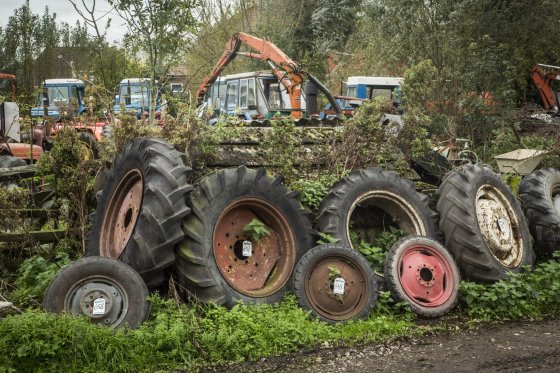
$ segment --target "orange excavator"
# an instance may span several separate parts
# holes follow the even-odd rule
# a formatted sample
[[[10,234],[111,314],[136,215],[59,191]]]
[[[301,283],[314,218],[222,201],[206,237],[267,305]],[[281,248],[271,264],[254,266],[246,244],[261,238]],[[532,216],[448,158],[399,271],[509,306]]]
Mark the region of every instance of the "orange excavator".
[[[554,91],[552,84],[553,81],[560,81],[560,67],[556,66],[538,64],[533,66],[531,73],[531,78],[539,91],[545,110],[555,112],[556,115],[560,115],[559,106],[560,108],[560,98],[557,92]]]
[[[316,94],[317,90],[323,93],[331,104],[337,116],[342,117],[342,112],[332,93],[314,76],[304,70],[294,61],[275,45],[269,41],[242,32],[238,32],[226,43],[224,51],[210,74],[204,78],[196,93],[198,105],[202,104],[206,94],[228,64],[237,56],[242,56],[262,61],[267,62],[278,80],[286,90],[289,96],[291,107],[291,118],[296,119],[303,118],[302,105],[302,85],[306,77],[310,87],[306,89],[309,93],[306,103],[306,110],[310,115],[318,114],[318,106],[316,102]],[[243,43],[249,48],[249,52],[240,52]]]

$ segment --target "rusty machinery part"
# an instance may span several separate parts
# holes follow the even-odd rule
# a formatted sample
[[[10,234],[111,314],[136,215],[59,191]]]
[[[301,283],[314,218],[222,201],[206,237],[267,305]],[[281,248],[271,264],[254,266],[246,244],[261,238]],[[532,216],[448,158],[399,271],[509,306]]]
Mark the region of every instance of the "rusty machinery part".
[[[315,247],[303,255],[296,267],[294,277],[293,286],[300,305],[305,309],[309,310],[318,318],[328,323],[333,323],[351,320],[363,319],[369,316],[375,307],[378,297],[378,285],[369,262],[356,250],[340,244],[326,244]]]
[[[560,249],[560,171],[552,168],[546,168],[534,172],[523,179],[519,187],[519,197],[522,201],[522,205],[529,225],[529,229],[532,234],[538,248],[549,253]]]
[[[149,292],[143,280],[133,268],[117,259],[102,257],[88,257],[77,260],[60,270],[47,289],[43,301],[43,306],[47,311],[55,313],[69,313],[75,315],[86,315],[91,322],[115,328],[125,326],[133,329],[148,318],[151,306],[147,299]]]
[[[182,219],[191,211],[186,205],[186,196],[193,188],[187,182],[191,169],[185,166],[185,156],[163,140],[151,138],[136,138],[125,147],[124,151],[115,158],[112,169],[106,172],[104,184],[88,237],[88,256],[95,255],[117,258],[132,266],[142,277],[151,290],[165,282],[165,270],[175,262],[174,247],[184,236],[181,226]]]
[[[79,139],[81,143],[82,156],[84,160],[91,160],[99,158],[99,144],[93,134],[89,132],[85,131],[80,131],[78,135]]]
[[[422,235],[437,239],[439,235],[437,225],[437,214],[429,208],[429,197],[416,191],[415,184],[411,181],[400,178],[397,173],[372,168],[356,170],[335,183],[331,190],[323,200],[320,205],[317,225],[317,229],[339,240],[343,244],[352,247],[351,230],[357,235],[357,239],[373,244],[377,235],[392,226],[401,229],[406,235]]]
[[[523,266],[532,265],[536,259],[532,246],[532,241],[526,221],[519,204],[508,187],[503,183],[499,175],[493,172],[490,166],[479,163],[464,165],[450,172],[444,179],[437,192],[438,196],[437,209],[440,214],[440,228],[445,238],[445,246],[449,249],[466,279],[485,282],[493,282],[504,278],[507,272],[521,271]]]
[[[408,236],[396,242],[391,248],[387,256],[384,268],[385,283],[390,291],[393,298],[396,302],[407,302],[413,312],[420,316],[430,318],[442,316],[454,308],[457,302],[460,279],[459,269],[450,253],[438,242],[430,238],[419,236]]]
[[[290,190],[282,183],[283,178],[268,176],[264,168],[252,169],[241,167],[224,169],[203,178],[189,197],[189,205],[193,212],[184,219],[183,227],[186,237],[178,247],[174,272],[182,296],[186,297],[193,294],[200,300],[230,307],[241,301],[248,303],[273,303],[279,301],[291,287],[291,277],[295,265],[303,253],[313,246],[314,238],[309,212],[301,206],[298,193]],[[256,240],[243,231],[255,218],[267,227],[268,233]]]

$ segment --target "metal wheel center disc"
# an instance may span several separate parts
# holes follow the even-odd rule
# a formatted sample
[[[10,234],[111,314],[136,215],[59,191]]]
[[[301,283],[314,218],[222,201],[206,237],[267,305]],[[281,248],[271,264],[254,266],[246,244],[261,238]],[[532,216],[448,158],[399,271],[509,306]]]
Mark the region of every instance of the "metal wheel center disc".
[[[118,320],[122,313],[123,309],[123,298],[121,292],[115,287],[105,283],[99,282],[88,282],[77,288],[70,298],[70,311],[75,315],[86,315],[94,321],[110,325],[114,324]]]
[[[512,207],[506,197],[496,188],[490,185],[483,185],[478,190],[476,196],[476,215],[481,234],[485,243],[492,254],[502,265],[512,268],[517,266],[521,261],[523,252],[522,247],[523,243],[521,238],[519,222]]]

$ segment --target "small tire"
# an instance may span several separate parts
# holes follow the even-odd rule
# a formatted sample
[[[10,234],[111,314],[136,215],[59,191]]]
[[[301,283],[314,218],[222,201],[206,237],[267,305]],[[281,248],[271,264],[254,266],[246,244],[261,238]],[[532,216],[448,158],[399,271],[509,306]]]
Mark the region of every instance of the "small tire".
[[[16,167],[25,166],[28,164],[23,160],[14,156],[8,155],[0,155],[0,168],[9,168]]]
[[[210,302],[230,308],[240,301],[253,304],[274,303],[280,301],[291,288],[291,279],[295,265],[301,256],[314,244],[314,234],[310,221],[310,212],[302,207],[298,193],[290,190],[282,183],[283,178],[268,176],[264,168],[252,169],[243,166],[236,168],[228,168],[202,178],[189,197],[189,205],[193,211],[183,222],[183,229],[186,237],[178,247],[174,272],[181,296],[186,300],[192,295],[206,303]],[[255,218],[265,224],[270,233],[257,241],[253,241],[242,229]],[[241,248],[244,241],[251,241],[252,256],[243,256]]]
[[[459,271],[451,255],[443,246],[433,239],[419,236],[410,236],[397,241],[389,251],[384,268],[385,283],[395,301],[408,303],[412,311],[417,315],[428,318],[434,318],[444,315],[454,308],[457,302],[460,279]]]
[[[438,196],[437,209],[440,215],[440,228],[445,238],[445,245],[453,256],[466,279],[483,282],[494,282],[505,278],[507,272],[518,272],[535,263],[535,254],[532,248],[532,240],[520,206],[510,190],[488,165],[479,164],[466,164],[452,171],[444,178],[437,192]]]
[[[143,280],[134,269],[119,260],[103,257],[86,257],[78,260],[61,269],[47,288],[43,301],[43,306],[48,312],[59,313],[65,312],[77,315],[86,315],[92,322],[116,328],[126,326],[130,328],[135,328],[149,317],[151,306],[147,299],[149,292]],[[94,303],[101,299],[102,309],[93,310]]]
[[[522,201],[523,208],[529,225],[529,229],[535,239],[537,247],[545,252],[550,253],[560,249],[560,171],[552,168],[537,170],[524,178],[519,187],[519,197]]]
[[[349,247],[338,244],[327,244],[314,247],[301,257],[296,267],[294,276],[293,287],[301,307],[310,311],[316,317],[330,324],[351,320],[355,320],[367,318],[375,307],[378,297],[378,284],[375,278],[369,262],[357,251]],[[338,277],[343,279],[344,294],[334,294],[334,282]],[[341,273],[332,273],[334,267]]]
[[[88,157],[92,157],[92,159],[99,159],[99,145],[96,139],[92,133],[88,132],[79,132],[79,139],[82,143],[84,147],[84,152],[87,160]]]
[[[400,178],[397,173],[370,168],[354,171],[337,182],[320,204],[317,225],[317,229],[337,239],[344,245],[352,247],[352,241],[350,235],[350,227],[354,212],[358,215],[367,213],[368,215],[361,216],[361,221],[372,226],[376,229],[396,225],[408,235],[419,235],[431,237],[437,239],[439,235],[437,224],[437,214],[429,208],[429,198],[425,195],[416,191],[415,185],[412,181]],[[359,236],[366,241],[373,243],[373,235],[367,231]]]
[[[175,263],[174,246],[184,238],[181,226],[182,219],[191,211],[186,205],[186,196],[193,188],[187,182],[191,169],[185,166],[185,156],[163,140],[151,138],[136,138],[126,146],[123,152],[116,156],[112,169],[107,171],[105,177],[105,186],[101,193],[88,237],[88,245],[87,256],[106,256],[120,259],[133,267],[143,278],[150,290],[162,285],[167,278],[166,270]]]

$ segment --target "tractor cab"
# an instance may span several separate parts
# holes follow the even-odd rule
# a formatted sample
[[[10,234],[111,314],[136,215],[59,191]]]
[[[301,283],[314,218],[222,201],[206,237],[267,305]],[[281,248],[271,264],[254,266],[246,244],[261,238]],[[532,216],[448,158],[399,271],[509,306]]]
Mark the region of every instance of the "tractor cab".
[[[138,119],[146,118],[149,116],[150,108],[151,82],[150,78],[130,78],[128,79],[123,79],[120,83],[118,93],[115,97],[113,112],[116,115],[120,114],[122,110],[127,113],[135,114]],[[155,118],[159,120],[161,117],[161,106],[162,108],[160,90],[156,89]]]
[[[209,119],[215,118],[221,115],[236,116],[246,121],[269,119],[278,114],[289,116],[292,112],[289,96],[285,89],[279,82],[276,76],[270,72],[261,71],[257,72],[249,72],[219,77],[208,90],[199,109],[204,111]],[[302,110],[305,110],[305,100],[302,99]]]
[[[74,79],[48,79],[43,81],[38,97],[38,101],[37,106],[31,109],[31,115],[33,119],[42,118],[46,116],[57,120],[67,116],[75,116],[83,113],[86,109],[84,102],[84,92],[85,86],[82,80]]]

